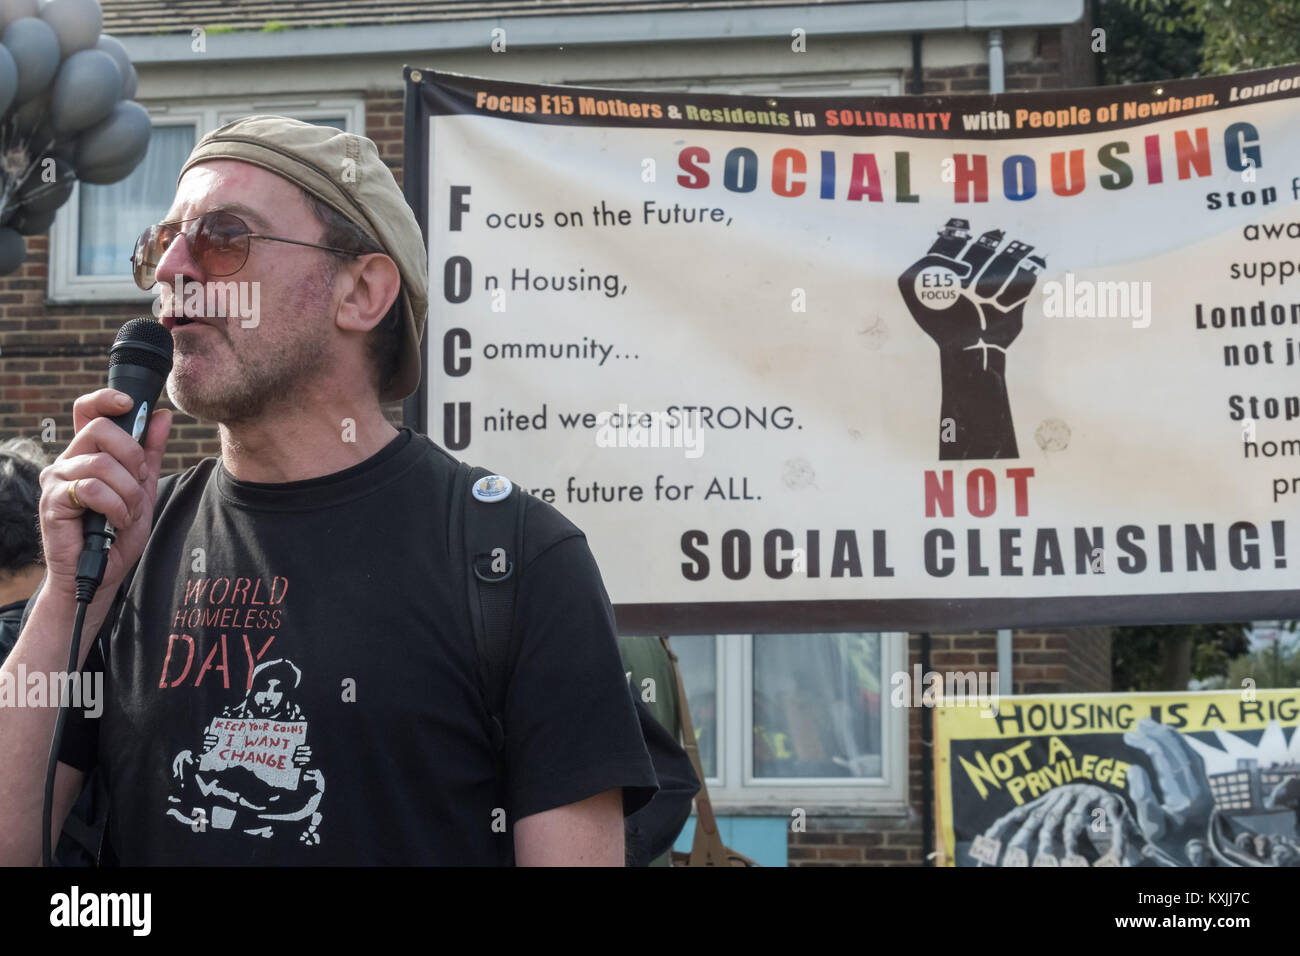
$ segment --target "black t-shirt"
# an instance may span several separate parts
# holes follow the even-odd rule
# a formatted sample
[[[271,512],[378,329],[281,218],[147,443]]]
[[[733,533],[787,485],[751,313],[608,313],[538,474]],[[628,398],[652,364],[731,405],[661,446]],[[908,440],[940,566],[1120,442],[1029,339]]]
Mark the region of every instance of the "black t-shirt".
[[[27,599],[0,606],[0,664],[4,661],[16,644],[20,629],[20,624],[24,617],[24,611]]]
[[[71,711],[60,758],[78,769],[103,768],[111,797],[109,841],[121,864],[493,864],[513,861],[513,830],[521,818],[622,786],[625,816],[647,803],[657,785],[617,650],[612,608],[582,533],[547,503],[526,496],[524,553],[515,616],[519,653],[505,708],[507,780],[499,789],[463,582],[447,534],[455,460],[425,437],[404,429],[387,447],[361,464],[323,478],[276,484],[238,482],[213,458],[176,477],[142,557],[123,587],[85,668],[105,670],[106,705],[98,721]]]

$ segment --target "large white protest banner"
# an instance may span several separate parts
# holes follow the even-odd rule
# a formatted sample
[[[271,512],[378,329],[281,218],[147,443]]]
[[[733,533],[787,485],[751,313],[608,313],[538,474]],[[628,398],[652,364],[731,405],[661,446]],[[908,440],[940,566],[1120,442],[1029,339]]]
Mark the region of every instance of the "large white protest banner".
[[[1300,67],[1162,84],[999,96],[784,98],[656,93],[540,86],[408,70],[406,190],[426,230],[430,261],[428,373],[413,417],[456,456],[490,467],[555,505],[586,532],[625,630],[944,629],[1038,624],[1282,618],[1298,613],[1300,472]]]

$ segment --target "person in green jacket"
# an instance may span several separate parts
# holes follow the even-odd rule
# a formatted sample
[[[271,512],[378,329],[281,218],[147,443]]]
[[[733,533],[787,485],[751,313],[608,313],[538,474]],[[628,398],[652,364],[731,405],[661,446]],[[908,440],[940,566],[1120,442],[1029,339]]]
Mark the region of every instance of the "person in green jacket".
[[[630,687],[643,701],[653,717],[671,733],[675,740],[681,739],[681,726],[677,706],[677,685],[671,661],[660,639],[653,636],[619,636],[618,646]],[[657,867],[671,866],[671,850],[652,861],[649,865]]]

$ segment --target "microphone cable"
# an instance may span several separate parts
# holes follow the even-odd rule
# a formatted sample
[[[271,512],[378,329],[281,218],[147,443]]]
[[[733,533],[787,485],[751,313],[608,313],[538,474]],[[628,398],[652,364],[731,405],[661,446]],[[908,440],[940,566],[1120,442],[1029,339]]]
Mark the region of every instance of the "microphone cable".
[[[97,588],[97,582],[91,582],[88,589],[90,598],[82,599],[83,581],[79,579],[77,586],[78,597],[67,668],[69,680],[63,682],[63,689],[53,737],[47,761],[42,816],[42,865],[48,869],[52,864],[52,839],[51,832],[53,795],[57,762],[70,702],[70,675],[78,673],[78,655],[84,623],[89,604]]]

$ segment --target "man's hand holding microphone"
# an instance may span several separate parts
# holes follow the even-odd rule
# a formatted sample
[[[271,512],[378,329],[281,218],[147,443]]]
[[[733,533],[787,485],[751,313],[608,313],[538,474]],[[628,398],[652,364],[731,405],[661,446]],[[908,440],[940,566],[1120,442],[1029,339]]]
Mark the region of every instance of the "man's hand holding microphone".
[[[162,325],[147,319],[135,319],[123,325],[109,353],[109,387],[78,398],[74,405],[74,439],[41,476],[40,519],[47,571],[39,600],[57,600],[63,608],[73,607],[78,598],[96,597],[87,613],[83,635],[97,633],[127,572],[139,558],[148,539],[163,454],[172,419],[170,411],[153,414],[172,362],[172,336]]]

